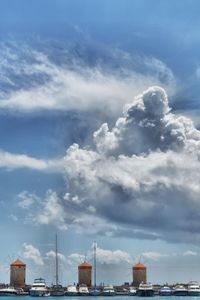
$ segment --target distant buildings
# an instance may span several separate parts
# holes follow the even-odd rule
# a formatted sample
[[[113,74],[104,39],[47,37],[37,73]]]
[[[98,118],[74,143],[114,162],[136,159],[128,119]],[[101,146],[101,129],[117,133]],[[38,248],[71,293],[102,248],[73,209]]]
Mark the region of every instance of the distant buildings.
[[[147,270],[145,265],[141,263],[138,263],[133,266],[133,285],[137,287],[142,282],[147,282]]]
[[[82,284],[86,284],[89,288],[92,284],[92,265],[86,262],[83,263],[78,266],[78,281],[79,285]]]
[[[10,285],[16,287],[24,287],[26,283],[26,264],[21,261],[18,258],[16,261],[10,264]]]

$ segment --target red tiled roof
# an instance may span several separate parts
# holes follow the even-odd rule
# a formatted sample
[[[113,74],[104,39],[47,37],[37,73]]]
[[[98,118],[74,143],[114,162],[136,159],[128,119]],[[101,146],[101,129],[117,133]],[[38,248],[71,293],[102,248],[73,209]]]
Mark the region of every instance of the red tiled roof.
[[[20,260],[18,259],[12,263],[11,262],[11,266],[25,266],[27,265]]]
[[[79,267],[77,268],[84,269],[87,268],[85,269],[89,268],[87,269],[92,268],[92,265],[86,262],[83,263],[78,266]]]
[[[133,268],[136,269],[146,269],[146,266],[145,265],[141,263],[138,263],[134,265]]]

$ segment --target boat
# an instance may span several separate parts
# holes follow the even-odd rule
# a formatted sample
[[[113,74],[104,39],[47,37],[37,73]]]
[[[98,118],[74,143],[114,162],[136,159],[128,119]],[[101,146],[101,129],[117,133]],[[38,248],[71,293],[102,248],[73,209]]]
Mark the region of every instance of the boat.
[[[162,287],[161,287],[159,291],[159,295],[164,296],[171,296],[172,294],[172,289],[168,286],[164,286]]]
[[[188,291],[187,288],[186,288],[182,285],[176,285],[178,286],[174,287],[172,294],[175,296],[186,296],[188,295]]]
[[[137,291],[137,295],[141,297],[150,297],[154,296],[154,294],[153,285],[150,283],[145,283],[141,282],[139,286]]]
[[[14,296],[18,295],[18,291],[13,287],[4,287],[6,288],[1,288],[0,291],[0,296]]]
[[[129,295],[129,293],[128,289],[120,287],[121,288],[116,288],[115,291],[115,295],[118,296],[125,296]]]
[[[89,292],[91,296],[100,296],[101,294],[101,290],[96,287],[92,287],[90,290],[90,292]]]
[[[102,295],[105,296],[112,296],[116,295],[114,288],[112,285],[107,285],[109,286],[104,286],[103,289]]]
[[[55,261],[56,273],[55,275],[56,281],[55,285],[52,286],[50,294],[52,296],[63,296],[65,295],[65,291],[61,284],[59,284],[58,267],[58,242],[57,235],[56,233],[55,246]]]
[[[78,293],[77,289],[75,285],[68,285],[67,287],[67,291],[65,293],[66,296],[77,296],[78,294]]]
[[[47,287],[44,279],[40,278],[36,279],[35,278],[34,282],[29,291],[30,296],[50,296],[50,294]]]
[[[52,296],[63,296],[65,295],[65,291],[63,287],[61,286],[63,285],[56,284],[58,285],[53,285],[51,289],[50,294]]]
[[[131,296],[136,296],[137,292],[137,291],[134,287],[130,287],[129,290],[129,291],[128,295]]]
[[[99,296],[101,294],[101,290],[97,288],[96,283],[96,251],[97,245],[95,241],[93,245],[94,255],[94,274],[93,272],[94,276],[94,285],[90,290],[90,295],[93,296]]]
[[[199,296],[200,294],[200,287],[198,282],[196,281],[190,281],[188,284],[188,296]]]
[[[29,292],[23,290],[23,288],[20,288],[19,287],[15,288],[17,291],[17,295],[22,296],[29,295]]]
[[[88,296],[89,295],[89,291],[87,285],[83,284],[82,283],[79,287],[79,292],[77,293],[81,296]]]

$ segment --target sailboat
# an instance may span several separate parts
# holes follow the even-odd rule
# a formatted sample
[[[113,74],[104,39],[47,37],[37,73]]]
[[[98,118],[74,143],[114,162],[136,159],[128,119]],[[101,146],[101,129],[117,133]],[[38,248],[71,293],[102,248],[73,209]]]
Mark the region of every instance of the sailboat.
[[[99,296],[101,293],[100,289],[97,288],[96,283],[96,253],[97,245],[95,241],[94,243],[93,249],[94,251],[94,285],[91,289],[90,291],[90,295],[95,296]]]
[[[59,284],[58,269],[58,248],[57,233],[56,235],[56,240],[55,251],[56,255],[55,256],[56,272],[56,277],[55,275],[56,280],[56,284],[52,286],[51,292],[51,296],[64,296],[65,294],[64,288],[63,288],[61,284]]]

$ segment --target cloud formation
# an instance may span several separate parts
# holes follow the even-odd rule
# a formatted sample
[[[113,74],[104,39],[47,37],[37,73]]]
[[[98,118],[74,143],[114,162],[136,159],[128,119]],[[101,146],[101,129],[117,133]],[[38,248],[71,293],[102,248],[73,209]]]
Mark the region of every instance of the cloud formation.
[[[54,173],[61,172],[62,168],[62,161],[58,159],[52,160],[44,160],[29,156],[25,154],[22,154],[12,153],[2,150],[0,150],[0,168],[2,168],[10,171],[13,170],[25,168],[28,169],[36,170],[44,172],[49,172]]]
[[[184,252],[183,255],[184,256],[197,256],[198,254],[196,251],[188,250]]]
[[[79,223],[78,230],[87,230],[89,221],[93,232],[115,236],[124,236],[154,239],[158,238],[173,242],[188,241],[194,243],[199,242],[200,238],[199,233],[200,226],[199,219],[199,194],[200,190],[199,185],[200,163],[199,165],[200,133],[194,126],[191,120],[183,116],[173,114],[169,106],[167,94],[162,88],[154,86],[148,89],[142,94],[136,97],[131,104],[125,106],[124,115],[117,120],[113,128],[109,130],[109,126],[106,122],[93,134],[93,144],[82,149],[78,144],[73,144],[67,151],[65,158],[65,174],[68,186],[68,191],[65,197],[64,209],[72,212],[69,223],[75,226]],[[87,209],[93,207],[92,212]]]
[[[132,265],[133,261],[133,259],[130,254],[125,251],[119,249],[114,251],[107,249],[102,248],[98,246],[97,248],[96,246],[96,255],[97,263],[100,265],[113,265],[128,264]],[[80,264],[81,263],[85,260],[85,255],[77,253],[73,253],[68,256],[68,259],[72,262],[76,264]],[[92,246],[87,253],[86,258],[89,261],[93,261],[94,256],[93,251],[93,246]]]
[[[117,68],[112,66],[107,68],[97,59],[93,66],[89,65],[86,57],[77,57],[73,48],[64,53],[48,53],[41,44],[39,49],[35,49],[29,45],[24,43],[19,46],[15,41],[8,46],[4,45],[0,45],[0,53],[3,58],[0,66],[1,74],[0,81],[3,88],[0,95],[0,109],[13,112],[29,113],[42,110],[53,111],[99,111],[104,114],[108,111],[115,115],[119,113],[127,100],[133,97],[144,89],[153,84],[161,84],[171,92],[175,89],[175,79],[171,70],[162,62],[154,58],[149,58],[133,57],[127,53],[113,49],[112,56],[109,54],[107,59],[115,65],[119,65]],[[62,55],[62,64],[56,61],[58,55]]]
[[[54,225],[61,230],[68,230],[67,221],[67,214],[63,209],[63,205],[61,199],[56,192],[52,191],[53,190],[48,190],[43,198],[38,197],[34,194],[29,193],[26,191],[21,192],[18,196],[19,201],[18,206],[26,210],[25,219],[25,223],[36,225],[47,225],[51,224]],[[34,211],[32,208],[34,204]],[[31,209],[27,211],[31,206]]]
[[[158,252],[146,252],[142,253],[142,255],[143,257],[154,261],[158,261],[160,258],[164,258],[169,256],[169,254],[162,253]]]
[[[44,263],[40,250],[33,246],[34,245],[24,243],[23,248],[23,256],[25,259],[29,259],[33,261],[36,265],[41,266],[45,265],[44,264]]]

